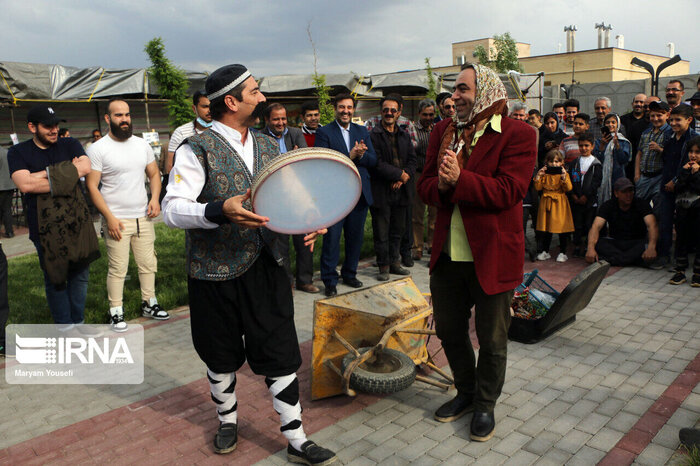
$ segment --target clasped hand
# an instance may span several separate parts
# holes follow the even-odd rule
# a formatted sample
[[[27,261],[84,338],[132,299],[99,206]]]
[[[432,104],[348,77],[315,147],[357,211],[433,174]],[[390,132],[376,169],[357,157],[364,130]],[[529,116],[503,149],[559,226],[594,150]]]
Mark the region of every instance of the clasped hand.
[[[447,149],[438,170],[438,190],[445,191],[456,186],[461,170],[458,161],[456,153]]]
[[[350,158],[353,160],[360,158],[361,158],[368,149],[368,148],[364,142],[364,140],[359,140],[361,141],[356,141],[353,147],[350,151]]]

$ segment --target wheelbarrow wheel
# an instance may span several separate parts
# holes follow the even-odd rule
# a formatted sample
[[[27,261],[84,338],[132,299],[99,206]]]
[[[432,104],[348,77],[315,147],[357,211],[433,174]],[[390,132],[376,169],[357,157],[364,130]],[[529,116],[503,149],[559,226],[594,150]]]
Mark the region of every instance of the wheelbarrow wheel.
[[[416,377],[416,367],[412,359],[402,352],[386,348],[357,367],[350,377],[350,388],[368,393],[393,393],[409,387],[414,381]],[[349,353],[342,359],[342,368],[343,372],[355,358],[354,354]],[[359,354],[363,354],[371,349],[370,346],[358,349]]]

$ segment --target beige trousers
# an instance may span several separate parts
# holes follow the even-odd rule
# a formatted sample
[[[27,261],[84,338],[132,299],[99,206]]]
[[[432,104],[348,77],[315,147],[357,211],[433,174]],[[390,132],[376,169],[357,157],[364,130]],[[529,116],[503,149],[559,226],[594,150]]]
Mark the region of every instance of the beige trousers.
[[[109,261],[107,279],[107,290],[110,307],[123,306],[123,289],[129,263],[129,252],[131,247],[138,270],[142,301],[146,301],[155,296],[155,275],[157,271],[157,261],[154,247],[155,233],[153,222],[147,216],[137,219],[120,219],[125,228],[119,241],[112,239],[107,230],[106,222],[102,221],[105,234],[105,243]]]

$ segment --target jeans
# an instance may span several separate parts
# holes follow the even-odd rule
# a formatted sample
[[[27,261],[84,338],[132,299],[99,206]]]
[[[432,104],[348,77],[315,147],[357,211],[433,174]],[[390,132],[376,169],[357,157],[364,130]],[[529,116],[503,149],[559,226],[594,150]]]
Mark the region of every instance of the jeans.
[[[43,266],[43,249],[39,241],[35,241],[34,244],[37,251],[44,275],[46,297],[50,311],[56,324],[75,324],[84,322],[84,310],[87,292],[89,276],[89,265],[81,269],[69,272],[67,282],[63,284],[57,285],[52,284]]]

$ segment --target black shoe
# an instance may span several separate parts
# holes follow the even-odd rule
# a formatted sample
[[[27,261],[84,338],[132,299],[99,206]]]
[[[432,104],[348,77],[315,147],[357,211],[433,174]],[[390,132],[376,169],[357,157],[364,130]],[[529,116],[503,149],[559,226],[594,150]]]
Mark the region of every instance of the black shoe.
[[[338,295],[336,285],[326,285],[325,288],[325,296],[330,297]]]
[[[401,264],[402,262],[403,266],[410,268],[414,266],[414,261],[412,257],[411,256],[407,256],[403,258],[402,259]]]
[[[11,233],[5,233],[5,235],[3,235],[7,238],[13,238],[15,236],[13,232],[9,232]]]
[[[463,395],[458,393],[453,399],[445,403],[436,410],[434,417],[438,422],[451,422],[460,418],[464,415],[474,410],[472,401],[474,396],[468,395]]]
[[[379,272],[377,276],[377,280],[380,281],[388,281],[390,278],[389,267],[387,266],[383,266],[379,268]]]
[[[694,273],[692,277],[691,283],[690,286],[695,287],[700,287],[700,274],[698,273]]]
[[[402,267],[399,263],[394,263],[396,264],[391,264],[389,270],[391,274],[400,275],[405,276],[410,275],[410,271]]]
[[[654,270],[660,270],[664,268],[669,262],[668,258],[663,256],[661,256],[646,264],[647,268]]]
[[[324,466],[333,463],[337,460],[336,454],[330,450],[319,446],[312,441],[308,440],[301,447],[301,451],[297,450],[290,444],[287,450],[287,457],[290,462],[315,466]]]
[[[669,284],[675,285],[679,285],[686,282],[686,275],[684,271],[676,271],[674,275],[669,281]]]
[[[343,278],[343,282],[344,284],[353,288],[360,288],[364,285],[363,284],[362,282],[355,278]]]
[[[700,448],[700,429],[694,428],[682,428],[679,432],[679,439],[682,444],[689,450],[693,448]]]
[[[221,423],[214,439],[214,449],[216,453],[221,454],[229,453],[235,450],[237,446],[237,424],[233,423]]]
[[[493,412],[485,412],[475,411],[471,422],[470,433],[470,438],[475,441],[484,442],[489,440],[493,436],[495,427],[495,420]]]

